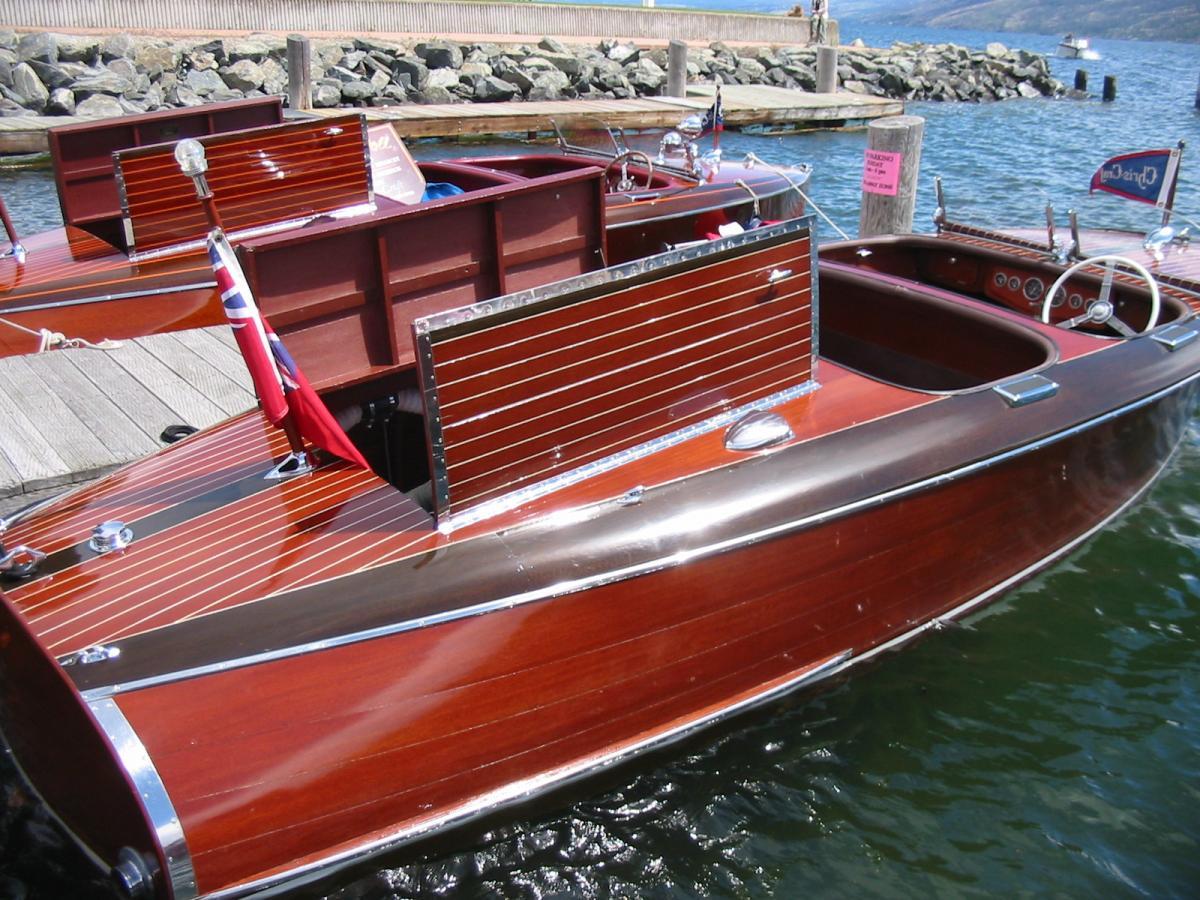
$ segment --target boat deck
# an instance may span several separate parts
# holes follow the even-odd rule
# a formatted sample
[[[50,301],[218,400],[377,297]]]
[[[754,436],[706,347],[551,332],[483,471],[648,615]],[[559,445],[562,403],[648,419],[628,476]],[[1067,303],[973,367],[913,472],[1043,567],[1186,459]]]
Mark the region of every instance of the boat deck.
[[[21,506],[20,496],[93,478],[164,446],[159,436],[168,425],[186,424],[202,429],[256,405],[249,376],[228,328],[221,326],[127,340],[116,350],[57,350],[41,354],[0,359],[0,413],[6,424],[0,431],[0,498],[14,498],[4,506]]]

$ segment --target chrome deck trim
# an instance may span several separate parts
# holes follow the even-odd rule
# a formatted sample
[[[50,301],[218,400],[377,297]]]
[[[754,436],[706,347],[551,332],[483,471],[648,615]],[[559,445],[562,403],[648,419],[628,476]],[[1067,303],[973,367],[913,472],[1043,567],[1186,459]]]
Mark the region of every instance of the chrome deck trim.
[[[821,524],[937,486],[941,486],[1054,444],[1163,399],[1200,379],[1198,372],[1137,401],[1038,440],[964,466],[846,504],[762,529],[756,532],[613,570],[458,609],[289,647],[91,689],[81,695],[90,702],[127,692],[196,677],[303,655],[313,652],[433,626],[557,597],[635,577]]]
[[[181,823],[163,783],[150,757],[140,739],[116,703],[110,699],[88,701],[92,713],[114,748],[126,772],[129,776],[154,827],[159,845],[167,862],[168,871],[164,874],[170,882],[173,900],[191,900],[198,896],[195,873]]]
[[[526,779],[494,791],[463,809],[445,814],[418,827],[398,832],[328,858],[269,877],[206,895],[210,898],[224,900],[247,895],[270,896],[291,891],[378,854],[383,853],[437,832],[460,826],[550,791],[581,780],[641,754],[678,742],[703,729],[741,712],[769,702],[823,679],[845,667],[852,657],[852,650],[846,650],[815,663],[782,683],[679,725],[664,732],[628,745],[610,753],[592,757],[583,762],[562,767],[539,779]]]
[[[1156,331],[1151,335],[1152,339],[1164,346],[1169,351],[1175,351],[1187,345],[1196,339],[1200,334],[1194,329],[1176,323]]]
[[[137,291],[121,292],[110,294],[79,298],[15,307],[0,307],[0,314],[5,315],[27,312],[127,299],[158,296],[196,290],[216,288],[216,281],[207,281],[170,287]]]

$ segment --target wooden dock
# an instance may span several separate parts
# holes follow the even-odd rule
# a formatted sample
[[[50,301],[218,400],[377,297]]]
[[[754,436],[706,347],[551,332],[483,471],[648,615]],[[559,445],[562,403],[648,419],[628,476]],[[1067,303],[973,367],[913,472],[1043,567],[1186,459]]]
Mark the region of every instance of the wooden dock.
[[[165,446],[160,436],[167,426],[183,424],[204,428],[256,405],[250,377],[227,326],[130,339],[114,350],[56,350],[41,354],[0,359],[0,416],[6,425],[0,430],[0,498],[11,498],[2,507],[13,508],[23,505],[20,497],[90,479]]]
[[[688,85],[687,98],[653,97],[625,100],[581,100],[415,105],[361,108],[370,120],[389,120],[403,138],[452,138],[516,133],[523,134],[552,131],[552,120],[564,124],[583,119],[598,119],[610,125],[627,129],[672,128],[689,112],[702,112],[712,104],[713,85]],[[813,93],[773,86],[723,85],[722,97],[725,125],[730,128],[759,128],[770,131],[863,126],[872,119],[904,113],[904,101],[845,93]],[[0,153],[33,153],[47,150],[46,129],[84,120],[74,116],[0,118]],[[344,114],[353,110],[341,108],[312,111],[321,115]]]

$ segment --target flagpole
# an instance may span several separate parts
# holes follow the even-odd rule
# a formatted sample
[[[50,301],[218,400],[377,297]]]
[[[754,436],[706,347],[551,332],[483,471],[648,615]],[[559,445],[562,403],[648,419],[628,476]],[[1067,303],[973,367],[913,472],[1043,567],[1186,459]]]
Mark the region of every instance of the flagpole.
[[[203,145],[194,139],[185,139],[177,144],[173,154],[183,173],[192,180],[198,199],[201,204],[210,228],[224,235],[225,231],[215,202],[215,198],[205,176],[208,166]],[[290,409],[283,417],[280,424],[289,442],[290,448],[298,463],[300,469],[308,470],[305,444]]]
[[[1171,173],[1172,177],[1168,195],[1164,207],[1161,225],[1168,226],[1173,210],[1173,204],[1175,197],[1176,188],[1179,178],[1179,171],[1182,161],[1182,154],[1186,146],[1186,141],[1180,140],[1177,145],[1177,156],[1173,170]]]

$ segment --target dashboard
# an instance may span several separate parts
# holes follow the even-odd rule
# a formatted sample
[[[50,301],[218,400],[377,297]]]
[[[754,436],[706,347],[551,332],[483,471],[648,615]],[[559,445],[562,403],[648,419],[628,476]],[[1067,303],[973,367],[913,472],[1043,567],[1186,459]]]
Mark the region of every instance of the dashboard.
[[[1036,314],[1040,314],[1049,282],[1043,275],[1005,266],[994,265],[987,268],[984,292],[986,296],[1014,310]],[[1052,310],[1059,311],[1053,318],[1074,316],[1082,312],[1098,296],[1095,291],[1069,284],[1059,289],[1059,293],[1052,303]]]

